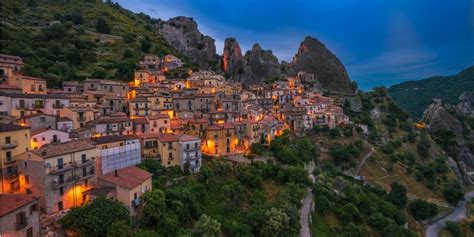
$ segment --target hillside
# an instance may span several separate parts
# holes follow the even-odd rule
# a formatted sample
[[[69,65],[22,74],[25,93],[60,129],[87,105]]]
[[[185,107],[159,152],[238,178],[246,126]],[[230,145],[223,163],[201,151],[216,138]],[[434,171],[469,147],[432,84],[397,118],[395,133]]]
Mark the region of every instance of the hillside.
[[[58,86],[64,80],[80,80],[90,77],[94,77],[121,80],[130,80],[137,63],[144,53],[153,53],[161,56],[170,53],[178,55],[173,48],[169,46],[163,38],[156,33],[155,25],[160,21],[143,14],[135,14],[123,8],[116,3],[102,3],[102,1],[72,1],[68,2],[39,0],[21,1],[6,0],[0,3],[1,9],[1,54],[17,55],[23,58],[27,65],[24,69],[24,73],[28,75],[46,78],[50,86]]]
[[[413,118],[421,118],[423,112],[431,102],[433,98],[437,98],[449,103],[453,104],[457,103],[459,97],[463,92],[470,91],[474,91],[474,66],[472,66],[455,75],[451,76],[437,76],[422,80],[404,82],[390,87],[388,91],[390,95],[399,105],[410,113]]]

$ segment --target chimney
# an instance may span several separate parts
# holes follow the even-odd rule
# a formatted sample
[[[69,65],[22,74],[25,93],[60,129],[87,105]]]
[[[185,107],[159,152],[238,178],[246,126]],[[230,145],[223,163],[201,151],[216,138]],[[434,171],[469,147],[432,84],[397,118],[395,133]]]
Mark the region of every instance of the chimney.
[[[116,177],[118,177],[118,172],[116,168],[114,172]]]

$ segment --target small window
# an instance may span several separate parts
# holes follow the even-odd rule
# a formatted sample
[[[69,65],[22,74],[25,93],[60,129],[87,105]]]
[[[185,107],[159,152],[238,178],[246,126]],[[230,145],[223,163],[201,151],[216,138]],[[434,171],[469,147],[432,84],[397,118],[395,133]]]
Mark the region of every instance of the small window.
[[[64,189],[65,188],[61,187],[59,189],[59,194],[62,195],[64,194]]]

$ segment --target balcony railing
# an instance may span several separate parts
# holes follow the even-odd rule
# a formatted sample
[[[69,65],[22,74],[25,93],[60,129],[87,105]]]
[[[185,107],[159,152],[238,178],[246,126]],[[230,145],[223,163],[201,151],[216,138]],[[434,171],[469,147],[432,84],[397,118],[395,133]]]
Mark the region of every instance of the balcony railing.
[[[64,180],[62,182],[58,181],[53,181],[52,184],[53,189],[59,189],[59,188],[73,183],[79,179],[79,177],[77,176],[72,176],[68,177]]]
[[[77,162],[75,163],[75,167],[77,167],[77,168],[89,165],[94,164],[94,163],[93,159],[86,159],[88,160]]]
[[[200,147],[192,147],[186,148],[185,146],[184,151],[186,151],[190,152],[195,151],[200,151]]]
[[[35,104],[34,103],[33,108],[37,109],[44,108],[44,104]]]
[[[0,143],[0,148],[4,150],[12,149],[17,147],[19,143],[18,141],[11,141],[13,142],[5,143]]]
[[[50,174],[56,174],[64,172],[69,170],[73,168],[73,165],[69,164],[64,164],[66,165],[52,167],[50,170]]]
[[[65,107],[64,106],[63,104],[53,104],[53,106],[52,107],[56,109],[60,109]]]

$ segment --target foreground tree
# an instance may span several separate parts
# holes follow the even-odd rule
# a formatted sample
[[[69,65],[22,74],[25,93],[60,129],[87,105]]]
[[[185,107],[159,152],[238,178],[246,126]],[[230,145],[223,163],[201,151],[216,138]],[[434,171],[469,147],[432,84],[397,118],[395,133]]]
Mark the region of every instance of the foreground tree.
[[[129,211],[121,202],[103,197],[99,197],[88,204],[80,207],[74,208],[59,221],[62,226],[67,229],[71,229],[77,231],[82,236],[106,236],[114,223],[122,222],[122,225],[129,225]]]
[[[221,236],[222,233],[221,229],[221,225],[217,220],[213,219],[204,213],[195,224],[193,229],[193,233],[197,236],[204,237],[216,237]]]

